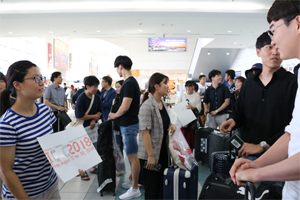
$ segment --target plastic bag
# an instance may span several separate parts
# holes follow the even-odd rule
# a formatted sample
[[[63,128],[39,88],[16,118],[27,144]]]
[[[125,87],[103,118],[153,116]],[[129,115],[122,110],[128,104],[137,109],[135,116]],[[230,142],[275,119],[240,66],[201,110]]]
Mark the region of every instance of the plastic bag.
[[[169,149],[173,160],[178,167],[185,170],[187,169],[189,170],[192,168],[193,164],[198,165],[187,142],[185,138],[180,129],[182,129],[178,125],[175,132],[172,137],[170,134],[169,145]]]
[[[125,174],[126,172],[125,161],[121,153],[121,151],[116,141],[116,137],[114,133],[113,140],[113,149],[114,147],[113,153],[115,160],[116,170],[118,173]]]

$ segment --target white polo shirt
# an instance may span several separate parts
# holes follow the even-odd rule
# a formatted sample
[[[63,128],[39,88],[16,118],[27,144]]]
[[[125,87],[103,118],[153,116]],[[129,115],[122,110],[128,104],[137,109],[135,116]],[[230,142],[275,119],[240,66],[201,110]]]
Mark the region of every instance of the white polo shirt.
[[[290,133],[290,139],[288,149],[288,157],[290,157],[300,152],[300,100],[300,84],[299,86],[300,80],[300,69],[298,72],[298,86],[293,113],[293,117],[290,123],[285,129],[285,131]],[[283,199],[299,199],[300,195],[300,180],[296,180],[298,181],[286,181],[283,190]],[[298,163],[299,171],[300,169],[300,163]]]

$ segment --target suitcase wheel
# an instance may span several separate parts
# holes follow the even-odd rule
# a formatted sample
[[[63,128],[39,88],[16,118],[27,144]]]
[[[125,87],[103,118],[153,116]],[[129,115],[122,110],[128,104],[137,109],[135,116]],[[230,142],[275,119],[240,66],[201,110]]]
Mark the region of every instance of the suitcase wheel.
[[[100,196],[103,197],[103,192],[100,192]]]
[[[117,193],[113,192],[113,196],[116,196],[116,194]]]

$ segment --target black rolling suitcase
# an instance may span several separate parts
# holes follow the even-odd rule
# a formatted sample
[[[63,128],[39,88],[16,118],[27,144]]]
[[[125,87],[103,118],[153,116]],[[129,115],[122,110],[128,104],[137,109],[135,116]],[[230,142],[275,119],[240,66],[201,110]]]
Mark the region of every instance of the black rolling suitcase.
[[[209,148],[208,152],[209,156],[210,159],[213,152],[215,152],[229,150],[229,144],[228,146],[227,141],[230,137],[230,134],[223,134],[218,130],[213,130],[211,134],[210,135],[209,144]],[[211,166],[211,159],[209,161],[209,166]]]
[[[103,192],[106,191],[110,191],[114,194],[112,195],[115,196],[116,182],[116,175],[115,160],[113,154],[113,133],[112,120],[109,120],[104,122],[99,125],[98,133],[97,150],[102,160],[102,162],[98,164],[98,183],[100,187],[100,196],[103,196]]]
[[[213,152],[211,156],[211,163],[210,167],[211,173],[218,174],[219,174],[225,177],[230,177],[229,172],[235,160],[236,159],[232,156],[233,152],[230,153],[230,151],[220,151],[218,152]]]
[[[200,161],[203,163],[207,163],[208,165],[210,157],[208,153],[209,151],[209,137],[211,133],[214,129],[212,128],[206,127],[208,128],[201,128],[196,130],[195,133],[195,157],[196,161]]]
[[[231,133],[225,135],[220,132],[215,131],[211,134],[210,138],[210,142],[215,142],[210,144],[211,149],[210,150],[211,153],[210,166],[211,173],[218,174],[219,174],[225,177],[230,177],[229,172],[234,162],[235,158],[235,151],[231,149],[231,147],[227,142],[227,141],[232,135],[232,131],[229,132]],[[222,151],[226,149],[228,149],[228,151]],[[218,150],[223,150],[221,151],[216,151]]]

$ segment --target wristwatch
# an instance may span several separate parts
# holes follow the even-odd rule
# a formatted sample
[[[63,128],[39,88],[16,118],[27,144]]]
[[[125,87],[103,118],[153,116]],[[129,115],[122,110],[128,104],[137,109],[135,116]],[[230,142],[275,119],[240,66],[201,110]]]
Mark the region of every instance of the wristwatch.
[[[218,110],[215,110],[216,113],[218,113]]]
[[[259,145],[262,147],[265,152],[267,149],[267,145],[266,141],[261,141]]]

